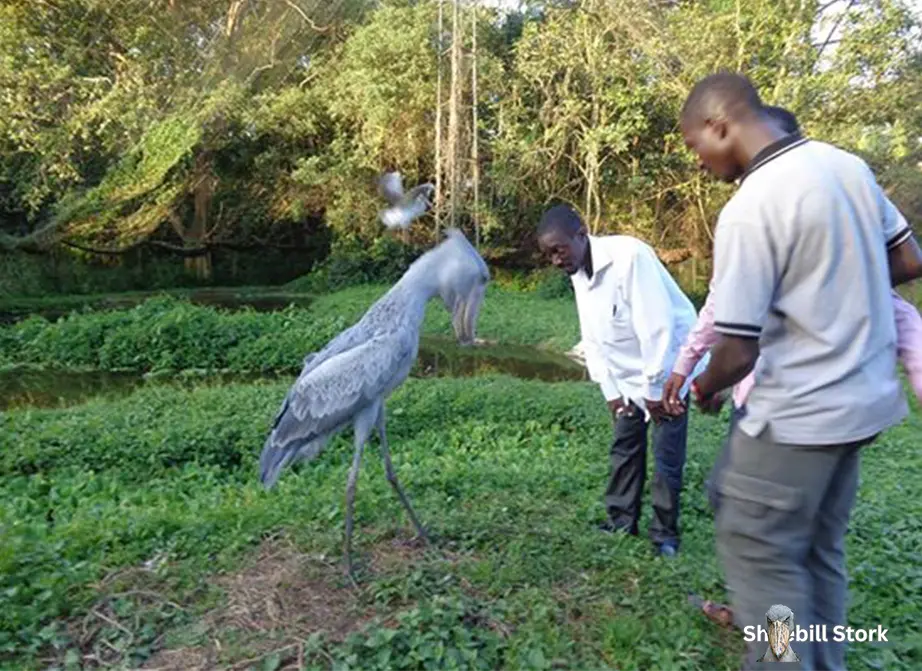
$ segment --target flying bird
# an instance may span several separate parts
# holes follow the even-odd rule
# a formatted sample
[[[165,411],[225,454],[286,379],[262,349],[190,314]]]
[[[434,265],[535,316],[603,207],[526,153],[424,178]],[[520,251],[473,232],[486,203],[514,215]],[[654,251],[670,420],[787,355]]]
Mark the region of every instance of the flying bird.
[[[399,172],[390,172],[383,175],[378,181],[379,193],[391,206],[379,212],[379,217],[387,228],[407,230],[412,222],[427,211],[431,205],[430,198],[434,195],[435,187],[430,183],[425,183],[417,186],[405,193],[403,189],[402,178]]]
[[[377,429],[381,454],[387,477],[422,540],[429,540],[399,482],[392,466],[385,430],[385,400],[408,376],[418,354],[420,331],[428,302],[438,296],[452,315],[453,331],[462,345],[474,343],[478,317],[490,276],[486,263],[458,229],[447,229],[445,240],[416,260],[397,283],[367,311],[360,321],[338,335],[321,350],[306,357],[301,373],[287,394],[275,418],[260,457],[260,478],[266,489],[272,489],[285,467],[299,461],[310,461],[322,452],[330,438],[351,425],[354,430],[354,455],[346,486],[345,553],[347,576],[354,581],[351,551],[355,489],[364,447],[373,429]]]

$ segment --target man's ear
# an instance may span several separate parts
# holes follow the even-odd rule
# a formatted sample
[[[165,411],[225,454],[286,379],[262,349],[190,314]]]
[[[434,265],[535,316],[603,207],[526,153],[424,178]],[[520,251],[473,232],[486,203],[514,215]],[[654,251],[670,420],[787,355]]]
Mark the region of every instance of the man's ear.
[[[724,141],[729,133],[729,127],[726,116],[722,114],[717,114],[706,117],[704,124],[714,135],[717,140]]]

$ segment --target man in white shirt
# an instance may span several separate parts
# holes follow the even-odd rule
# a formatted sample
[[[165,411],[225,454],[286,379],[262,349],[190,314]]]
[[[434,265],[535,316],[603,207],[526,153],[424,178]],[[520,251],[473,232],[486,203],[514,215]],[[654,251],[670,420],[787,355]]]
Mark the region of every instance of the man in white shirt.
[[[747,400],[747,412],[731,433],[729,463],[718,478],[721,502],[717,518],[717,546],[732,597],[735,624],[741,628],[762,625],[765,611],[779,603],[796,613],[800,627],[846,625],[847,581],[844,540],[857,491],[860,449],[908,414],[897,372],[897,347],[891,286],[922,276],[922,256],[907,223],[883,193],[867,165],[856,156],[820,142],[786,134],[767,114],[754,86],[743,76],[723,72],[696,83],[682,110],[681,125],[687,146],[696,153],[703,168],[727,182],[740,181],[739,189],[720,213],[715,236],[714,325],[719,335],[706,371],[693,381],[692,392],[700,408],[713,412],[718,392],[739,382],[755,367],[755,385]],[[810,642],[797,649],[801,658],[792,669],[845,669],[845,643],[831,640]],[[759,669],[758,649],[752,645],[743,669]]]
[[[673,367],[679,349],[697,317],[694,307],[656,256],[652,247],[630,236],[590,236],[577,213],[567,205],[557,205],[543,214],[538,231],[539,247],[553,265],[569,274],[575,293],[586,362],[591,379],[598,383],[615,421],[615,436],[610,450],[611,473],[605,497],[609,520],[600,528],[636,535],[646,470],[647,424],[652,418],[655,467],[652,489],[653,515],[649,535],[658,554],[672,558],[679,550],[679,503],[686,452],[688,413],[673,418],[663,408],[663,387]]]

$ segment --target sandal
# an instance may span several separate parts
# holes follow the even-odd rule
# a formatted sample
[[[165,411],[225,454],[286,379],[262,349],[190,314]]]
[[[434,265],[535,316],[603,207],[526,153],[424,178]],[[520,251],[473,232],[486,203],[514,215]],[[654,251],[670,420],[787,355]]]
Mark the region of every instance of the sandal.
[[[729,628],[733,628],[733,614],[732,609],[728,606],[711,601],[702,599],[695,594],[689,594],[688,599],[691,604],[700,610],[708,619],[722,627]]]

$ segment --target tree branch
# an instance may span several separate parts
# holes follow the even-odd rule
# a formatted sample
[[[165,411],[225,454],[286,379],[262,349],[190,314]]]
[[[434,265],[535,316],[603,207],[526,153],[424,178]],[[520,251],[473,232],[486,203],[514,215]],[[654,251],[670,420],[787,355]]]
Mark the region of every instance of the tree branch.
[[[831,42],[833,36],[838,29],[842,22],[846,17],[851,9],[855,4],[857,0],[849,0],[849,3],[837,18],[835,23],[826,38],[824,42],[818,51],[816,57],[816,62],[818,63],[825,49]]]
[[[296,3],[291,0],[284,0],[287,5],[296,11],[309,26],[313,30],[320,33],[325,33],[331,30],[333,26],[328,26],[320,27],[311,19],[305,13]]]

